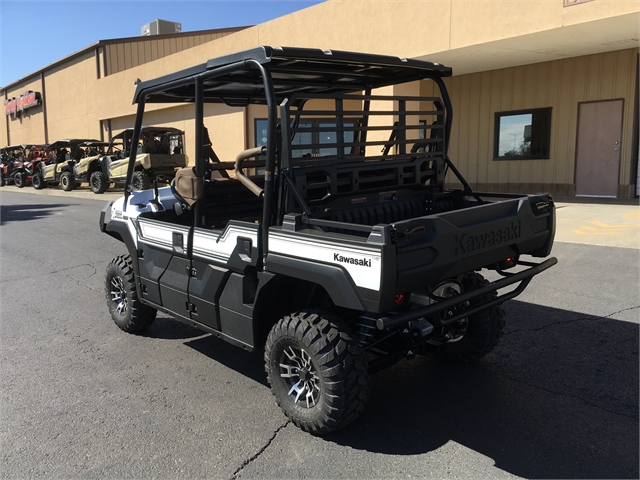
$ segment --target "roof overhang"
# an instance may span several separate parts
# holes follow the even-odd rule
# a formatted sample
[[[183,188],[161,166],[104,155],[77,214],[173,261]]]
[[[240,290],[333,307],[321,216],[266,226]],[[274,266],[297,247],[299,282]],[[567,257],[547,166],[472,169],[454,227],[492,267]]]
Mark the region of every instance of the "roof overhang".
[[[455,75],[459,75],[550,61],[631,48],[640,47],[640,13],[639,12],[572,25],[507,39],[427,54],[422,59],[435,59],[451,67]]]

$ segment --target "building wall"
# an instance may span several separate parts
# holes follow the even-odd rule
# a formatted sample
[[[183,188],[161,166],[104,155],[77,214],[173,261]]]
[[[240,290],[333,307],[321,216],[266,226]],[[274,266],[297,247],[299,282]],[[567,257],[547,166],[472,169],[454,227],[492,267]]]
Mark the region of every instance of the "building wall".
[[[22,119],[6,118],[7,126],[0,133],[0,144],[53,141],[71,137],[90,137],[108,140],[109,124],[113,133],[133,125],[136,106],[131,103],[137,79],[148,80],[196,65],[218,56],[261,45],[285,45],[359,51],[420,58],[473,64],[472,47],[481,49],[507,39],[516,43],[541,32],[607,19],[630,18],[639,11],[636,0],[598,0],[563,9],[561,0],[515,2],[511,0],[328,0],[320,4],[256,26],[211,38],[195,36],[160,39],[129,39],[107,42],[44,72],[44,85],[38,73],[4,93],[11,98],[29,89],[44,92],[47,124],[42,106],[28,110]],[[555,33],[549,35],[550,48],[534,53],[537,63],[493,70],[486,66],[480,71],[447,79],[455,109],[450,156],[473,185],[482,190],[529,191],[544,189],[564,195],[573,194],[578,102],[619,98],[625,99],[621,169],[621,195],[625,197],[632,184],[631,141],[637,48],[573,57],[553,51]],[[493,161],[494,112],[552,106],[551,159],[545,160]],[[254,118],[262,118],[259,107],[231,110],[223,106],[206,106],[204,118],[220,160],[233,160],[240,150],[254,145]],[[171,125],[186,130],[187,155],[194,159],[193,112],[180,104],[148,105],[145,124]],[[396,93],[431,95],[430,86],[408,85],[395,88]],[[515,48],[503,54],[512,59],[524,53]],[[612,50],[621,46],[605,45],[602,49]],[[540,59],[560,58],[551,62]]]
[[[99,90],[96,65],[95,52],[90,51],[68,63],[57,67],[45,73],[46,105],[47,110],[48,138],[49,142],[67,138],[91,138],[100,140],[100,123],[96,115],[95,98],[101,94]]]
[[[575,170],[578,106],[579,102],[620,99],[624,99],[623,135],[621,145],[620,196],[629,196],[634,184],[632,162],[633,121],[638,49],[628,49],[619,51],[452,77],[447,80],[454,108],[454,119],[449,154],[467,180],[480,191],[529,192],[549,190],[557,195],[575,195],[574,175]],[[494,132],[494,113],[500,112],[544,107],[552,107],[550,158],[542,160],[493,160]],[[455,181],[451,175],[448,180]]]
[[[102,75],[112,75],[145,63],[151,62],[168,55],[175,54],[202,44],[210,42],[234,32],[240,28],[225,29],[215,33],[204,33],[200,35],[179,35],[147,36],[142,39],[136,38],[124,42],[120,41],[104,45],[104,66],[107,72]]]
[[[4,146],[9,144],[14,145],[26,143],[45,143],[44,132],[44,116],[43,111],[44,107],[44,103],[38,106],[30,108],[24,111],[19,115],[5,115],[3,128],[0,145]],[[43,92],[40,76],[30,79],[15,86],[7,92],[6,98],[10,99],[16,97],[23,95],[26,91]]]

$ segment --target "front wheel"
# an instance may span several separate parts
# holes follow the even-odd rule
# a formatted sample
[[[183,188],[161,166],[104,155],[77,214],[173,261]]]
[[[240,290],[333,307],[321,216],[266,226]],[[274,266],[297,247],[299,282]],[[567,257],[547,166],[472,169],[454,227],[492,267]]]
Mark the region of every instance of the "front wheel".
[[[47,185],[43,178],[41,173],[38,172],[33,175],[32,179],[32,183],[33,187],[37,190],[45,189]]]
[[[133,189],[137,191],[148,190],[151,186],[151,181],[148,175],[142,170],[134,171],[132,182]]]
[[[62,174],[60,178],[60,184],[63,190],[66,191],[72,191],[76,186],[75,180],[72,173],[68,171],[63,173]]]
[[[157,311],[141,302],[138,298],[132,261],[128,254],[117,257],[111,261],[106,270],[105,290],[108,307],[113,320],[119,328],[128,333],[135,333],[143,331],[151,325],[156,317]]]
[[[495,305],[484,310],[462,319],[449,327],[447,332],[450,339],[445,345],[445,355],[449,359],[461,362],[470,362],[479,360],[492,351],[498,344],[502,336],[505,323],[505,313],[501,305]],[[478,273],[471,273],[464,276],[461,281],[464,292],[474,290],[489,283]],[[493,292],[472,301],[470,306],[497,298],[497,293]]]
[[[89,181],[90,187],[93,193],[97,194],[101,194],[105,192],[108,188],[109,184],[105,175],[102,171],[96,171],[91,174]]]
[[[314,434],[324,434],[340,429],[357,418],[363,411],[368,399],[369,382],[366,363],[349,327],[336,317],[314,312],[304,311],[283,317],[271,330],[265,346],[265,359],[267,378],[277,402],[287,417],[301,429]]]
[[[15,186],[19,188],[23,188],[26,184],[26,174],[23,172],[19,172],[14,175],[14,182]]]

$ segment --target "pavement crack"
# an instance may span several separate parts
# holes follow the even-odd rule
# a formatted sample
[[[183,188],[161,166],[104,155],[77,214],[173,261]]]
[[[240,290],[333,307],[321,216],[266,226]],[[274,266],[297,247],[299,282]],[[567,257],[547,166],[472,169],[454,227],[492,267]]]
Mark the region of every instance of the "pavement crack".
[[[288,419],[284,424],[277,428],[273,434],[267,442],[258,452],[248,459],[244,461],[240,467],[233,473],[231,480],[235,480],[244,468],[259,457],[271,444],[275,439],[279,432],[291,423]]]
[[[100,292],[103,290],[93,288],[86,283],[87,279],[95,276],[98,272],[98,267],[94,264],[86,263],[60,269],[19,278],[12,278],[0,280],[0,285],[11,282],[13,283],[30,279],[58,274],[60,274],[69,279],[76,282],[78,286],[83,287],[95,292]],[[81,278],[74,277],[70,272],[80,267],[87,267],[94,270],[88,276]]]
[[[602,318],[611,318],[611,317],[620,313],[632,310],[640,309],[640,306],[633,306],[635,307],[631,307],[620,310],[608,315]]]
[[[503,335],[506,336],[516,333],[527,332],[536,332],[544,330],[555,326],[590,320],[594,318],[608,318],[606,317],[581,317],[573,319],[567,320],[562,320],[555,322],[550,323],[536,328],[529,328],[517,329],[503,332]],[[616,315],[615,314],[610,315]]]
[[[566,320],[562,320],[555,322],[550,323],[536,328],[522,329],[517,329],[502,333],[505,336],[516,333],[527,332],[536,332],[544,330],[559,325],[563,325],[577,322],[594,320],[610,318],[618,314],[629,311],[633,310],[640,309],[640,306],[635,306],[620,310],[604,316],[587,316]]]

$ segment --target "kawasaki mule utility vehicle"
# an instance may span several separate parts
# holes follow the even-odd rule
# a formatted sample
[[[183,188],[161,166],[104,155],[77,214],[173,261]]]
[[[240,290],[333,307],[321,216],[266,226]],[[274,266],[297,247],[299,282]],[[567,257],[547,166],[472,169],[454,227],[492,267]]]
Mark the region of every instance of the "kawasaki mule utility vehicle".
[[[299,427],[316,435],[339,429],[360,415],[368,399],[370,374],[401,359],[429,353],[463,361],[477,360],[491,351],[500,340],[505,322],[501,303],[521,293],[533,277],[556,263],[555,257],[534,263],[529,257],[548,257],[554,238],[554,205],[550,195],[504,195],[473,192],[447,155],[453,112],[443,78],[451,75],[451,69],[438,64],[403,58],[316,49],[262,47],[215,59],[174,74],[140,83],[136,88],[137,117],[131,141],[138,142],[146,104],[193,102],[197,154],[194,168],[179,169],[170,187],[137,192],[131,190],[137,157],[130,153],[125,196],[102,209],[99,228],[122,242],[128,252],[111,261],[106,272],[106,299],[113,320],[125,332],[138,332],[150,326],[159,310],[249,351],[263,351],[268,382],[280,408]],[[203,124],[204,103],[216,103],[236,108],[252,104],[265,105],[266,119],[255,121],[262,144],[239,153],[234,161],[206,162],[211,158]],[[423,96],[383,94],[376,88],[420,80]],[[448,172],[462,187],[451,190],[443,187]],[[487,282],[479,272],[484,269],[497,273],[498,280]],[[229,170],[228,179],[212,173]]]
[[[147,190],[153,181],[168,183],[173,179],[177,168],[185,167],[187,163],[187,158],[183,150],[183,144],[184,132],[175,128],[165,127],[142,127],[137,143],[135,167],[133,175],[132,184],[134,190]],[[127,172],[132,143],[133,129],[126,129],[113,137],[105,154],[90,156],[81,160],[75,167],[76,180],[88,181],[93,192],[97,194],[104,193],[111,183],[124,184]]]

